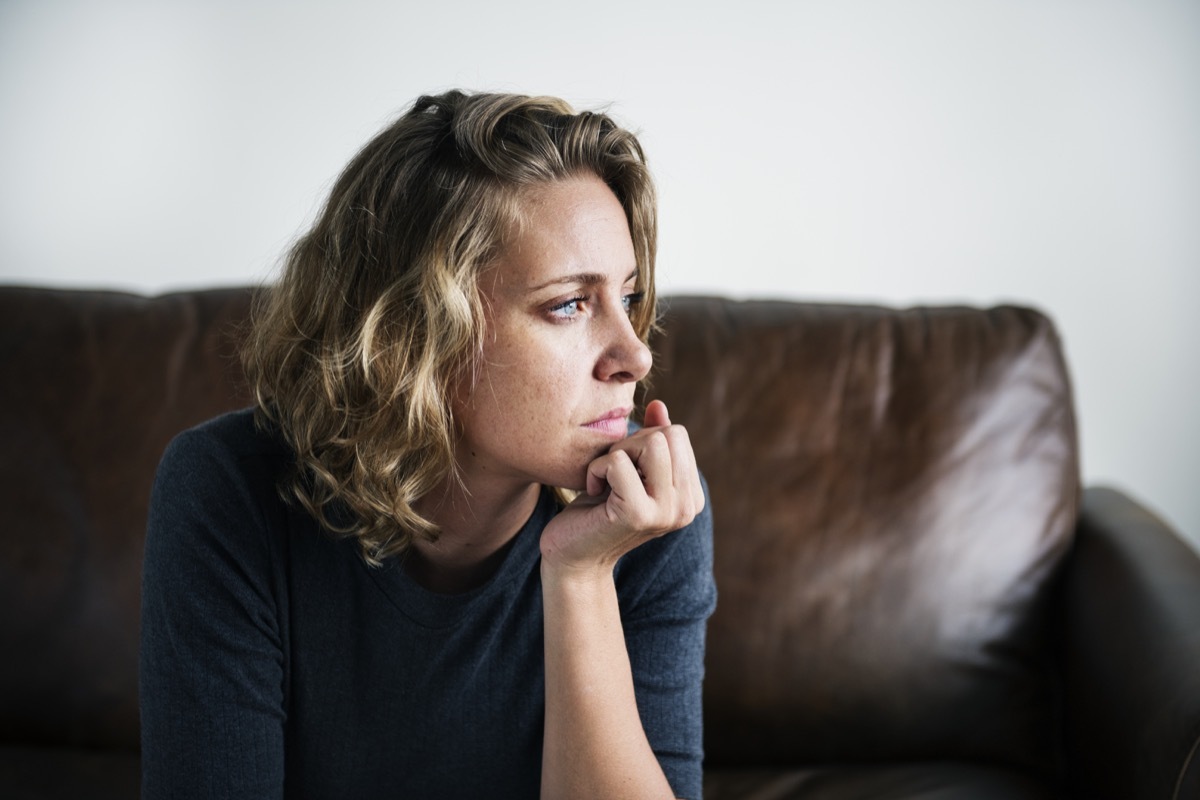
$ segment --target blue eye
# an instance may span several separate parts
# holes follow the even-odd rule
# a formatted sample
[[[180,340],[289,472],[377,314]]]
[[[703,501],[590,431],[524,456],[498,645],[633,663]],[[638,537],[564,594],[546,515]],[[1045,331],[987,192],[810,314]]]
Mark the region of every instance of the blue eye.
[[[631,312],[633,308],[640,304],[644,298],[644,292],[635,292],[623,296],[622,299],[623,306],[626,312]]]
[[[551,316],[561,319],[569,319],[577,316],[580,310],[580,304],[586,299],[582,297],[576,297],[555,306],[550,309]]]

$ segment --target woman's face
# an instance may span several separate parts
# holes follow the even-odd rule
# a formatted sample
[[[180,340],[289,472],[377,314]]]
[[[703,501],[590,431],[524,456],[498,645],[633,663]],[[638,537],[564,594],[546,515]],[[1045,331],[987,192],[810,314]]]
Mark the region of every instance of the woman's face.
[[[636,260],[624,210],[612,191],[596,176],[582,176],[540,186],[523,196],[524,225],[494,266],[482,274],[480,287],[487,309],[483,359],[472,386],[462,390],[454,411],[462,433],[456,457],[468,489],[480,481],[500,486],[512,482],[514,490],[533,483],[583,490],[587,465],[625,435],[636,384],[651,368],[651,353],[632,328],[628,310],[641,299],[635,290]]]

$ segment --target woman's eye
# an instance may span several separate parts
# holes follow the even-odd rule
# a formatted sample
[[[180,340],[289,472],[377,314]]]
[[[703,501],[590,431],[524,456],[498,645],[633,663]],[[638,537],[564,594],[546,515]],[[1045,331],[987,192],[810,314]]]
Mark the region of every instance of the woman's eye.
[[[549,307],[549,316],[556,321],[572,320],[587,312],[590,299],[586,296],[575,297]],[[643,300],[644,294],[640,292],[634,292],[620,296],[623,310],[628,314]]]
[[[576,297],[554,306],[550,310],[551,316],[558,319],[571,319],[578,315],[580,309],[580,305],[584,302],[585,298],[581,297]]]

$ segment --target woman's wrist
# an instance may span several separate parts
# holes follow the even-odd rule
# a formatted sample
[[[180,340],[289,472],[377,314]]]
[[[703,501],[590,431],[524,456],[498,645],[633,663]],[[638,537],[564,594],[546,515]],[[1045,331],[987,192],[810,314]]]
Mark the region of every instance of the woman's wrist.
[[[585,598],[606,590],[614,585],[613,575],[615,560],[604,559],[591,562],[562,562],[546,556],[543,552],[540,569],[543,592],[567,593]]]

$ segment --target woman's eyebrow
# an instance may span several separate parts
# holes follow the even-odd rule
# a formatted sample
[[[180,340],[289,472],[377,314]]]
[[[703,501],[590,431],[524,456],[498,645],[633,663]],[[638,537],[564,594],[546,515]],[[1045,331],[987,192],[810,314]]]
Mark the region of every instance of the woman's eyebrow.
[[[552,286],[568,284],[590,286],[601,284],[606,281],[607,276],[601,273],[587,272],[573,274],[559,277],[538,285],[531,287],[530,291],[535,292]],[[636,278],[639,270],[635,268],[625,279],[625,284]]]

